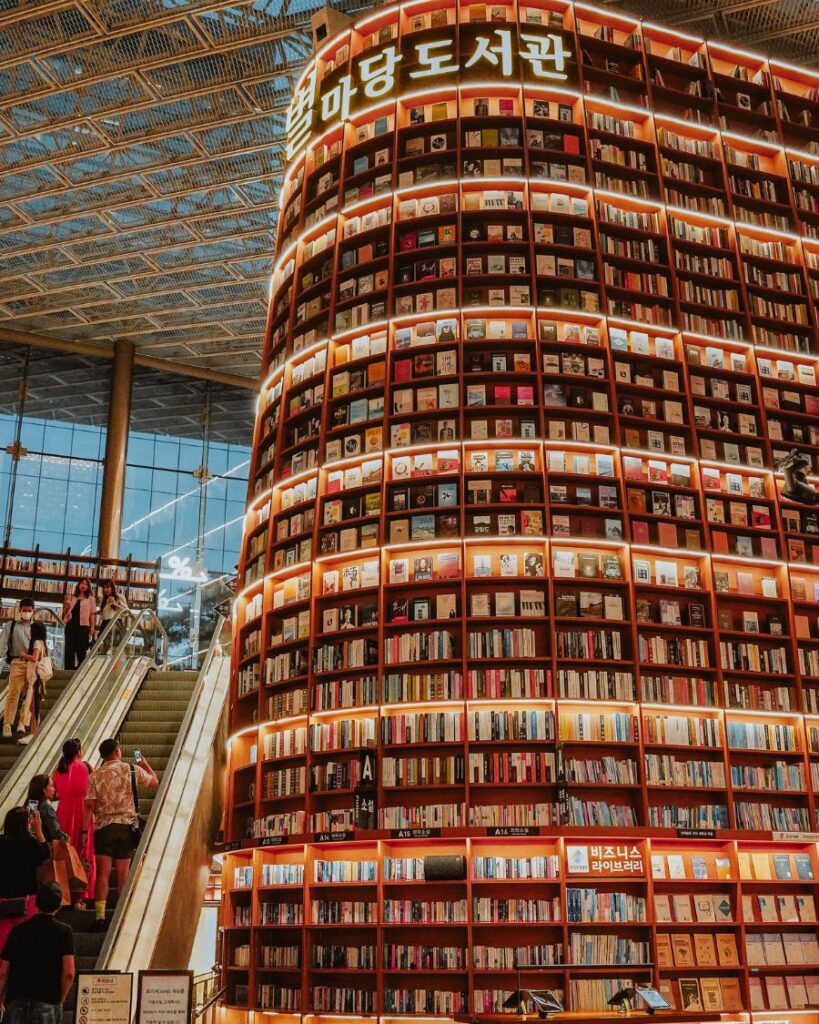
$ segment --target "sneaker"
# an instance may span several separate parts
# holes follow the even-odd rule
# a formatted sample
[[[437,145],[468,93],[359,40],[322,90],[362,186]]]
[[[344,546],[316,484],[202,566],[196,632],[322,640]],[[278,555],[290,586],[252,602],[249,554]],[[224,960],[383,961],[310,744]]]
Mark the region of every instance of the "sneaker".
[[[2,736],[4,738],[12,738],[12,732],[11,725],[4,723],[3,727]]]
[[[107,931],[108,925],[106,919],[95,919],[92,927],[92,931],[97,932],[103,932]]]
[[[23,725],[18,725],[16,729],[16,734],[17,732],[18,737],[23,735],[26,733],[26,729]]]
[[[18,736],[17,741],[18,745],[27,745],[31,743],[33,739],[33,736],[29,734],[29,735]]]

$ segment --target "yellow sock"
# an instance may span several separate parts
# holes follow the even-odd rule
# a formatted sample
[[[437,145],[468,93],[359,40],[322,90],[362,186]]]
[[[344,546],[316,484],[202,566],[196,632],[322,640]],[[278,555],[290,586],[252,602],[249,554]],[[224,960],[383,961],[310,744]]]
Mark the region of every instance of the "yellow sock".
[[[106,911],[106,900],[95,900],[94,904],[96,920],[104,920]]]

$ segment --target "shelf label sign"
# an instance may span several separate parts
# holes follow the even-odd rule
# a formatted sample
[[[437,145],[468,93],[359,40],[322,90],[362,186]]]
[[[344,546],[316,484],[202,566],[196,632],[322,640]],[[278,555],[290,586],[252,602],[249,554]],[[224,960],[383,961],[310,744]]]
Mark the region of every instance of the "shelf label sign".
[[[540,829],[536,826],[491,826],[486,829],[487,836],[496,837],[508,837],[523,836],[540,835]]]
[[[441,835],[441,829],[436,827],[418,828],[396,829],[391,831],[391,837],[399,839],[412,839],[438,837]]]
[[[136,1024],[187,1024],[191,1020],[193,988],[193,971],[155,970],[139,971]]]
[[[777,842],[782,841],[811,842],[815,842],[819,841],[819,832],[787,832],[780,831],[778,832],[772,832],[772,839]]]
[[[427,87],[474,82],[521,81],[537,84],[566,86],[576,81],[576,69],[568,33],[547,30],[544,26],[532,25],[518,26],[511,23],[502,27],[496,24],[458,26],[452,25],[437,30],[435,36],[417,40],[408,39],[399,47],[394,41],[354,58],[347,74],[344,65],[320,81],[317,66],[313,64],[295,92],[287,113],[286,123],[287,141],[286,156],[289,161],[304,147],[313,135],[331,124],[343,121],[358,110],[406,91],[411,92]]]
[[[637,845],[626,843],[614,844],[567,844],[567,874],[587,874],[605,876],[616,875],[623,876],[644,874],[644,859],[642,849]]]
[[[80,971],[77,978],[76,1019],[77,1024],[130,1024],[131,1012],[132,974],[113,971],[86,972]]]

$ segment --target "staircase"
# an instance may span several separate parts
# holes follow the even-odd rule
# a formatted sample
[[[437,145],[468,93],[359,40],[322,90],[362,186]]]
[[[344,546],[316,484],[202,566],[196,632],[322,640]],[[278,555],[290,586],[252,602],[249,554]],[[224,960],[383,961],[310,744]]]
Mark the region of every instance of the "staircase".
[[[132,761],[134,748],[140,749],[161,781],[162,777],[187,710],[197,678],[197,673],[153,671],[145,679],[133,701],[118,736],[124,760]],[[105,932],[94,930],[94,910],[63,910],[58,917],[74,929],[76,964],[77,970],[94,970],[105,938]],[[150,814],[156,790],[140,790],[140,813],[146,816]],[[69,996],[63,1017],[63,1024],[71,1024],[76,988]],[[117,898],[115,876],[112,872],[112,888],[109,894],[108,921]]]
[[[119,733],[119,737],[123,758],[130,761],[135,748],[139,748],[161,781],[162,776],[189,704],[197,678],[197,672],[173,672],[153,671],[146,678],[134,700]],[[140,813],[147,817],[152,806],[156,790],[140,792]]]
[[[53,707],[72,677],[72,671],[54,671],[52,678],[47,684],[45,697],[41,709],[41,722]],[[16,734],[14,739],[0,740],[0,783],[20,755],[23,749],[16,741]],[[5,698],[3,693],[3,703]]]

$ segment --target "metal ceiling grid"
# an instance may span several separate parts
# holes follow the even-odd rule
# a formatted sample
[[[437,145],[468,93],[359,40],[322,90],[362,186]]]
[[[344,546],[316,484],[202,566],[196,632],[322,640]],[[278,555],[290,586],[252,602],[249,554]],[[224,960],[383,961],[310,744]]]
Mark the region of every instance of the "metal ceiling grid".
[[[52,0],[0,0],[0,248],[0,326],[78,341],[131,339],[144,354],[178,359],[254,377],[261,348],[283,160],[284,115],[292,84],[311,51],[310,16],[322,0]],[[343,0],[339,7],[364,8],[362,0]]]
[[[749,48],[761,54],[808,66],[819,66],[819,4],[814,0],[603,0],[603,3],[626,13],[680,28],[692,34],[729,43],[736,46]]]
[[[141,351],[255,377],[262,339],[283,156],[284,115],[292,85],[311,50],[309,22],[318,0],[0,0],[0,249],[0,325],[78,341],[132,339]],[[610,6],[805,64],[819,63],[819,11],[815,0],[623,0]],[[368,8],[367,0],[337,0],[335,7],[352,12]]]

